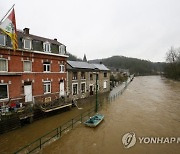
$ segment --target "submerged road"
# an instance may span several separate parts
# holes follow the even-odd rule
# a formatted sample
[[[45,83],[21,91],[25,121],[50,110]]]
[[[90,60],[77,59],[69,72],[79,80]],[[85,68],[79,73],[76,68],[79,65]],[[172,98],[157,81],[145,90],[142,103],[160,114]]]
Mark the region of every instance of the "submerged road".
[[[137,137],[176,137],[174,138],[180,137],[180,82],[177,82],[165,79],[158,76],[149,76],[147,77],[136,77],[131,83],[122,95],[121,95],[115,100],[104,104],[103,109],[99,112],[105,115],[105,119],[98,127],[94,128],[89,128],[81,124],[76,127],[71,131],[60,139],[45,147],[38,153],[69,154],[118,154],[123,153],[138,154],[142,153],[155,154],[180,154],[180,143],[147,143],[148,139],[145,143],[140,143]],[[123,147],[125,146],[122,143],[122,138],[124,134],[129,132],[134,132],[136,136],[136,144],[128,149]]]

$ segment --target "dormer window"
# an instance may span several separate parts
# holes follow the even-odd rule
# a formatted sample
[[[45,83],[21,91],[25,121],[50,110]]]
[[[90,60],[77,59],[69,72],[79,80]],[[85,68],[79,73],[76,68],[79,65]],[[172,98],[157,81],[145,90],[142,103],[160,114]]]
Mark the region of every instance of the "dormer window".
[[[6,44],[6,36],[2,34],[0,34],[0,44],[1,46],[5,46]]]
[[[44,52],[49,52],[47,53],[51,52],[51,47],[49,42],[45,42],[43,45]]]
[[[64,45],[60,45],[59,48],[59,54],[60,54],[64,55],[65,53],[65,46]]]
[[[31,49],[32,45],[32,41],[29,39],[24,39],[24,49]]]

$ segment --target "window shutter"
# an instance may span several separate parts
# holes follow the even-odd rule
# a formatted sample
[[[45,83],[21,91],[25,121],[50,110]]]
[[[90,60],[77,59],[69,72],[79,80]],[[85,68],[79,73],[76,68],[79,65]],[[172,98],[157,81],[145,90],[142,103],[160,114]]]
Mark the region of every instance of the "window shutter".
[[[45,43],[43,43],[43,51],[45,51]]]

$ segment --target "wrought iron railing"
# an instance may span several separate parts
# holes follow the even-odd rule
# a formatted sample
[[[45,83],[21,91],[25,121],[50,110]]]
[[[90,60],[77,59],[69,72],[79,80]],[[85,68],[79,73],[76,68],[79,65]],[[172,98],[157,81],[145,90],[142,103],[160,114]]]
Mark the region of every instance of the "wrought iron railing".
[[[43,149],[42,148],[43,146],[56,140],[62,137],[63,134],[65,134],[72,129],[77,125],[80,123],[81,123],[86,120],[95,113],[95,106],[93,106],[93,107],[80,114],[72,119],[63,124],[49,132],[42,136],[36,140],[14,152],[15,154],[26,153],[31,153],[37,150]]]

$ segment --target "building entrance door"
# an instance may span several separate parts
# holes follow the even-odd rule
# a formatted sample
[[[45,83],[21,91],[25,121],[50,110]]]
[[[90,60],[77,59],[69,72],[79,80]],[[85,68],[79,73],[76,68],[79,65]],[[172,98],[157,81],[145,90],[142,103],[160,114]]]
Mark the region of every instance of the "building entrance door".
[[[24,85],[24,92],[25,98],[25,102],[31,102],[32,100],[32,85]]]
[[[61,96],[59,97],[64,96],[64,81],[62,79],[60,82],[60,91],[59,96]]]

